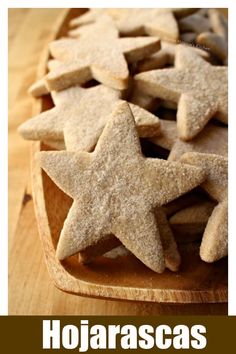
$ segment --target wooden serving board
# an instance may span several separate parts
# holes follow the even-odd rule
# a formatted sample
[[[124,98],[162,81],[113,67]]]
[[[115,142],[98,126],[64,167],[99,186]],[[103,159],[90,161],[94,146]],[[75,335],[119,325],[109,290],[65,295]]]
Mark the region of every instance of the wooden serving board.
[[[182,263],[180,272],[174,273],[167,270],[162,274],[157,274],[145,267],[141,262],[131,255],[112,259],[101,257],[89,265],[79,264],[76,255],[60,263],[54,254],[62,227],[72,202],[71,199],[60,190],[42,170],[35,159],[35,153],[49,149],[46,145],[34,142],[32,152],[32,181],[34,202],[37,221],[48,271],[56,286],[66,292],[86,296],[116,299],[154,302],[163,303],[220,303],[227,302],[227,258],[213,264],[206,264],[200,260],[198,246],[191,245],[181,249]],[[65,11],[59,19],[53,32],[53,37],[58,38],[64,35],[68,29],[68,22],[73,17],[77,16],[84,10],[73,9]],[[51,101],[45,97],[35,103],[34,113],[37,114],[51,107]],[[46,50],[43,55],[39,69],[39,78],[45,74],[49,54]]]

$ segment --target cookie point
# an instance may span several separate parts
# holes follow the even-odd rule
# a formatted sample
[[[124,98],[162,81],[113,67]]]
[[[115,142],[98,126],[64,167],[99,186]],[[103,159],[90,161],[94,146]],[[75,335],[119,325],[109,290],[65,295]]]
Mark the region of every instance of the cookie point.
[[[56,256],[59,261],[61,261],[66,258],[64,254],[63,253],[62,249],[60,247],[57,247],[56,252]],[[59,246],[59,244],[57,245]]]
[[[116,117],[121,115],[122,114],[126,113],[130,115],[132,115],[132,113],[128,103],[126,101],[122,101],[118,103],[117,104],[113,113],[114,117],[115,115]]]
[[[156,263],[156,264],[150,266],[151,269],[157,273],[161,273],[160,274],[164,272],[165,268],[165,264],[164,257],[163,258],[158,260]]]
[[[24,139],[25,137],[25,123],[21,124],[17,129],[17,131]]]
[[[200,256],[201,260],[207,263],[213,263],[215,260],[213,256],[211,254],[210,250],[206,250],[201,247],[200,248]]]

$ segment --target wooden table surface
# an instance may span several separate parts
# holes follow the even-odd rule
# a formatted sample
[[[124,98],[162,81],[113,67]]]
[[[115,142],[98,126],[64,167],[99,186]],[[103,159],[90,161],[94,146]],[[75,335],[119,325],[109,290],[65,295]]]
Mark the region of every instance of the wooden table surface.
[[[37,66],[42,50],[47,42],[51,26],[62,9],[9,9],[9,16],[9,315],[16,315],[142,315],[181,314],[185,315],[202,314],[225,314],[227,310],[227,304],[215,304],[169,305],[149,303],[101,300],[87,298],[66,294],[56,288],[49,277],[44,260],[34,215],[30,184],[30,143],[23,140],[17,133],[17,126],[22,122],[31,117],[33,100],[27,93],[28,86],[35,81]]]

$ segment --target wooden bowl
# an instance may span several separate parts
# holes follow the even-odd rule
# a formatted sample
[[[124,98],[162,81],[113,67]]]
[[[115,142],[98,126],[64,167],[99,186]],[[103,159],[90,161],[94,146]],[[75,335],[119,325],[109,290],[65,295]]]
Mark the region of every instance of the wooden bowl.
[[[132,255],[119,257],[115,259],[110,259],[103,257],[99,257],[90,265],[79,264],[77,256],[73,256],[62,262],[56,258],[55,251],[62,227],[72,202],[73,201],[58,188],[40,167],[34,157],[35,152],[48,150],[47,146],[41,143],[33,143],[32,154],[32,184],[35,209],[39,231],[44,251],[47,267],[51,277],[58,288],[66,292],[86,296],[141,301],[145,301],[173,303],[218,303],[227,302],[227,259],[223,259],[213,264],[204,263],[200,258],[198,246],[191,245],[181,249],[182,261],[180,271],[174,273],[167,270],[162,274],[154,273]],[[61,37],[66,33],[70,19],[86,11],[79,9],[63,10],[52,32],[52,40]],[[48,96],[37,100],[34,107],[34,113],[37,114],[53,106]],[[40,64],[38,74],[41,78],[46,73],[46,65],[49,58],[48,48],[43,54]]]

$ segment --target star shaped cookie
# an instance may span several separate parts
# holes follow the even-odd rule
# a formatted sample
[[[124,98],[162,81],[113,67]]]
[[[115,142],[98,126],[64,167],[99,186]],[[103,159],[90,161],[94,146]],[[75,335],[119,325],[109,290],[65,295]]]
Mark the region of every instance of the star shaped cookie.
[[[111,16],[115,21],[117,27],[121,35],[126,36],[149,35],[153,36],[157,36],[163,39],[170,40],[177,40],[179,35],[178,26],[177,22],[174,16],[172,9],[163,9],[128,8],[116,8],[112,9],[105,9],[103,13],[105,13]],[[75,20],[71,21],[71,26],[79,25],[83,25],[87,23],[90,23],[98,19],[102,14],[102,13],[94,9]]]
[[[213,262],[218,260],[228,254],[228,203],[227,199],[228,189],[228,159],[219,155],[195,153],[186,153],[181,158],[182,162],[195,166],[201,167],[206,172],[206,181],[201,184],[202,188],[215,200],[219,202],[214,209],[208,221],[203,237],[200,249],[200,255],[202,259],[207,262]]]
[[[129,13],[134,14],[134,12],[129,9],[111,8],[113,9],[97,8],[92,8],[84,14],[79,16],[75,18],[70,21],[70,27],[77,27],[89,24],[95,22],[104,14],[112,16],[115,18],[124,16],[129,10]],[[186,16],[198,10],[194,8],[170,8],[166,9],[147,9],[145,10],[149,10],[149,11],[145,13],[152,13],[151,19],[157,13],[157,22],[160,21],[160,16],[164,16],[166,19],[166,13],[170,13],[169,20],[171,17],[171,27],[175,28],[177,26],[173,20],[172,13],[178,18]],[[153,25],[155,29],[160,31],[161,35],[163,32],[163,20],[161,20],[160,26],[156,23]],[[172,30],[165,27],[164,25],[164,33],[168,32],[168,38],[173,35]],[[138,13],[144,12],[145,9],[138,9],[133,10],[139,10]],[[142,35],[145,28],[141,28],[140,32]],[[147,14],[145,14],[144,19],[146,23]],[[159,11],[150,11],[150,10],[158,10]],[[142,22],[140,26],[143,26]]]
[[[177,120],[177,126],[179,138],[183,140],[190,140],[196,136],[204,127],[211,118],[215,116],[219,120],[226,124],[228,120],[228,100],[227,96],[228,90],[227,67],[215,66],[211,65],[186,47],[181,46],[176,49],[175,68],[155,70],[147,72],[141,73],[135,76],[139,88],[143,90],[147,94],[164,99],[176,102],[178,103]]]
[[[162,272],[165,266],[163,250],[153,209],[174,199],[203,182],[205,175],[202,169],[184,164],[157,159],[143,158],[133,116],[127,103],[123,102],[118,105],[111,118],[107,123],[93,153],[81,152],[40,152],[37,156],[42,167],[45,171],[60,188],[74,200],[63,227],[57,248],[57,257],[62,260],[74,254],[97,242],[107,235],[113,234],[138,258],[151,269],[157,272]]]
[[[160,39],[152,37],[119,38],[117,30],[112,20],[108,16],[93,24],[79,28],[79,38],[75,39],[68,38],[56,40],[50,44],[50,49],[51,55],[61,63],[46,75],[46,81],[49,91],[55,90],[58,91],[77,84],[85,83],[93,78],[102,83],[110,87],[121,90],[127,88],[128,84],[129,72],[127,62],[131,62],[143,59],[143,58],[152,54],[160,48]]]
[[[38,115],[22,124],[18,130],[25,139],[47,141],[61,141],[65,140],[67,150],[74,151],[82,150],[87,151],[91,151],[96,144],[103,130],[106,123],[116,104],[121,101],[121,92],[102,85],[97,86],[87,89],[76,86],[70,88],[59,92],[52,92],[52,97],[55,104],[55,107]],[[138,132],[141,137],[149,137],[159,135],[160,123],[158,117],[136,105],[130,103],[129,105],[134,116]]]

